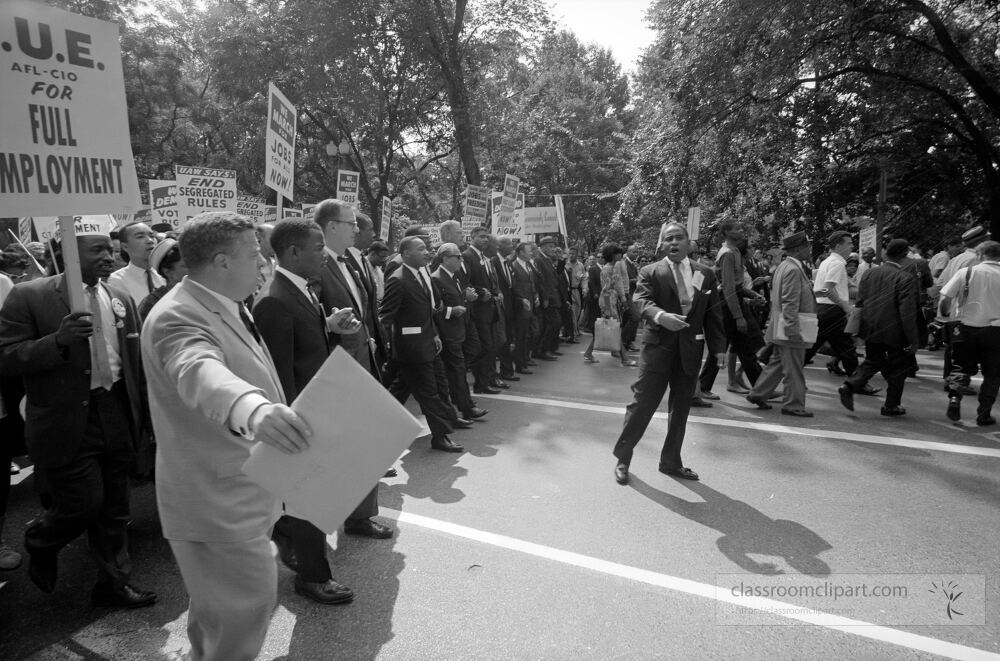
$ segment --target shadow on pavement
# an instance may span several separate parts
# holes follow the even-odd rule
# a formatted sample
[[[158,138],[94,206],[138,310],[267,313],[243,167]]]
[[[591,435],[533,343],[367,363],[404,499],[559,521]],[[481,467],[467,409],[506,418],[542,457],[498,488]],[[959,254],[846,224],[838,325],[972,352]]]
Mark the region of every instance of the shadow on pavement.
[[[772,563],[760,563],[752,559],[749,553],[783,558],[788,564],[801,573],[813,575],[829,575],[831,571],[828,565],[818,557],[820,553],[833,549],[831,545],[814,532],[797,522],[773,519],[748,504],[731,498],[700,482],[676,480],[701,498],[703,502],[692,502],[657,489],[632,474],[629,485],[640,494],[685,518],[723,533],[716,546],[730,560],[745,571],[760,574],[778,574],[782,571]]]

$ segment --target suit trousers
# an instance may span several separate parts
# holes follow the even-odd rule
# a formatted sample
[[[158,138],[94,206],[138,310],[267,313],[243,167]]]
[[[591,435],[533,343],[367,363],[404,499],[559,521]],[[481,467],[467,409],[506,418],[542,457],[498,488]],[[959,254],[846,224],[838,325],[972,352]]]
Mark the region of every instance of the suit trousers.
[[[495,334],[497,342],[497,355],[499,363],[499,372],[501,377],[505,377],[513,375],[514,371],[514,366],[513,355],[511,345],[513,341],[512,321],[504,315],[497,323]]]
[[[129,519],[130,490],[129,478],[132,462],[128,407],[124,380],[119,380],[110,390],[98,389],[91,392],[88,408],[88,418],[77,457],[65,466],[49,467],[38,466],[38,458],[34,456],[36,476],[43,480],[52,503],[41,516],[30,523],[25,532],[25,548],[30,554],[53,555],[86,531],[91,552],[98,566],[98,581],[119,587],[128,582],[131,566],[127,545],[126,527]]]
[[[765,399],[775,392],[784,377],[785,382],[782,409],[805,409],[806,385],[804,367],[806,349],[777,344],[771,344],[772,349],[769,359],[748,396],[761,399]]]
[[[539,337],[535,350],[539,353],[544,352],[553,352],[558,350],[561,319],[559,307],[554,305],[550,305],[541,309],[541,315]]]
[[[964,364],[962,368],[975,370],[977,367],[981,368],[983,379],[978,397],[979,403],[978,415],[985,418],[990,412],[1000,390],[1000,327],[975,327],[965,326],[964,331],[967,337],[966,342],[954,343],[956,347],[961,344],[966,345],[962,347]],[[961,394],[956,391],[954,395],[961,398]]]
[[[531,347],[531,326],[533,319],[533,313],[521,310],[517,314],[513,320],[514,340],[513,359],[516,369],[522,370],[526,369]]]
[[[679,360],[673,360],[668,371],[647,371],[641,367],[637,381],[632,385],[633,401],[627,406],[623,428],[612,453],[622,462],[630,465],[635,447],[641,439],[668,388],[668,429],[659,461],[660,467],[671,469],[683,467],[680,453],[695,386],[698,375],[685,373]]]
[[[488,387],[490,383],[496,376],[496,364],[498,345],[497,331],[498,323],[494,320],[474,316],[473,320],[479,340],[480,352],[478,359],[472,365],[476,387]]]
[[[406,389],[418,403],[433,436],[437,437],[452,433],[453,429],[451,423],[456,417],[448,396],[447,379],[443,363],[439,357],[434,361],[419,363],[404,363],[399,366],[399,375]],[[440,378],[444,380],[443,384],[445,391],[442,398]]]
[[[912,356],[899,347],[870,342],[865,345],[866,356],[856,372],[844,381],[854,392],[859,392],[876,373],[881,372],[887,383],[885,406],[888,408],[900,405],[906,377],[908,373],[912,368]]]
[[[229,543],[218,543],[169,540],[190,598],[187,629],[191,647],[191,661],[253,661],[260,652],[276,602],[277,582],[277,568],[270,540],[265,535],[251,540]]]
[[[813,347],[808,350],[805,355],[805,361],[811,360],[825,342],[829,344],[833,356],[840,359],[844,370],[850,375],[858,368],[858,360],[854,344],[853,338],[845,332],[847,320],[846,312],[838,305],[824,304],[817,304],[818,330],[817,339]]]
[[[764,345],[758,330],[755,334],[740,333],[735,327],[735,320],[731,330],[727,323],[728,346],[737,356],[751,386],[755,383],[761,372],[761,367],[757,357],[757,351]],[[718,359],[713,355],[709,355],[706,360],[699,376],[700,388],[703,392],[711,392],[719,371]]]
[[[467,368],[462,343],[454,341],[443,340],[443,346],[441,354],[441,359],[444,365],[451,402],[464,414],[469,413],[475,406],[470,393],[467,378]]]
[[[272,537],[278,546],[289,548],[294,552],[298,567],[297,576],[304,581],[314,583],[322,583],[332,578],[330,567],[326,557],[326,534],[307,520],[285,514],[277,521],[273,530]]]

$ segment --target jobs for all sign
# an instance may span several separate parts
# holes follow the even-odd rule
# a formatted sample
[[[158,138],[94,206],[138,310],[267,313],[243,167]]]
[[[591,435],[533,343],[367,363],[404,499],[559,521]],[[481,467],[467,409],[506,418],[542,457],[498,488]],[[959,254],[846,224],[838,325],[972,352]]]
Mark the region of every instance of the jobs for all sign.
[[[294,168],[294,154],[296,134],[297,113],[295,108],[273,83],[269,83],[267,132],[266,133],[266,161],[265,179],[266,185],[287,199],[293,199]]]
[[[0,205],[4,216],[65,215],[88,213],[134,212],[140,203],[140,192],[131,149],[117,25],[50,7],[42,3],[25,0],[3,0],[0,4]]]
[[[359,176],[358,172],[343,170],[338,170],[337,189],[337,199],[346,202],[356,209],[359,208],[359,198],[358,194]]]
[[[207,211],[227,211],[238,212],[238,206],[236,182],[236,171],[229,170],[176,165],[175,172],[177,190],[179,221],[181,226],[197,214]]]

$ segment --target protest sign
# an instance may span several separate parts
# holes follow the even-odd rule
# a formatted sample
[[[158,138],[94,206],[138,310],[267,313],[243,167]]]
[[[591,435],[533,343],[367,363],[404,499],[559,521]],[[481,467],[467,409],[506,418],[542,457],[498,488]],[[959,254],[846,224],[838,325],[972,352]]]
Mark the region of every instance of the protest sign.
[[[238,205],[236,185],[236,172],[232,170],[175,165],[175,176],[177,188],[177,205],[179,217],[179,227],[183,225],[194,216],[205,211],[238,211]]]
[[[513,214],[517,201],[518,191],[520,183],[519,178],[509,174],[505,176],[504,188],[502,192],[501,207],[499,222],[499,226],[503,226],[511,224],[513,219]]]
[[[337,347],[290,406],[313,430],[308,449],[291,455],[265,443],[256,443],[242,470],[248,477],[280,497],[289,509],[327,533],[335,532],[384,473],[421,432],[421,425],[390,393],[341,347]],[[363,410],[379,412],[374,416],[356,415]]]
[[[294,167],[294,156],[296,133],[297,114],[296,109],[273,83],[268,84],[268,114],[266,136],[265,181],[267,186],[289,200],[293,199]]]
[[[524,234],[538,234],[560,232],[557,209],[554,205],[545,207],[530,207],[523,209]]]
[[[563,236],[568,238],[568,232],[566,223],[565,212],[561,195],[555,195],[554,197],[557,214],[559,230],[558,230]]]
[[[338,170],[337,189],[336,198],[352,205],[356,210],[359,206],[358,187],[359,177],[359,173],[345,170]]]
[[[388,245],[390,236],[391,222],[391,209],[392,201],[387,197],[383,197],[382,200],[379,238]]]
[[[303,203],[302,206],[303,218],[310,221],[314,220],[314,210],[317,204],[307,204]]]
[[[489,188],[482,186],[476,186],[469,184],[466,188],[463,207],[463,214],[461,221],[463,230],[471,230],[480,226],[488,226],[488,205],[491,192]]]
[[[130,142],[118,28],[116,24],[97,20],[28,0],[5,0],[0,7],[0,200],[4,215],[9,217],[37,214],[66,215],[85,213],[132,212],[140,205],[140,194]]]
[[[496,231],[500,226],[500,219],[501,205],[503,193],[501,192],[493,191],[491,194],[491,227]]]
[[[427,234],[431,248],[433,249],[438,247],[442,244],[441,236],[440,225],[427,225],[423,227]]]
[[[180,228],[177,204],[177,189],[175,181],[165,180],[148,180],[151,211],[151,221],[153,225],[168,224],[175,230]]]
[[[264,218],[266,213],[266,206],[261,199],[248,196],[238,196],[237,201],[237,212],[251,219],[255,225],[259,225],[264,222]]]
[[[18,219],[18,238],[22,243],[31,242],[31,231],[32,223],[30,217],[23,217]]]
[[[523,241],[528,240],[524,225],[524,209],[525,197],[523,193],[519,193],[516,199],[515,208],[511,222],[506,225],[494,225],[494,233],[497,238],[506,237]],[[497,218],[499,215],[499,205],[494,212]],[[494,195],[500,196],[503,193],[494,193]],[[494,198],[497,202],[499,204],[499,198]]]
[[[858,247],[859,253],[863,251],[867,248],[871,248],[872,250],[876,250],[877,238],[877,225],[870,225],[860,230]]]
[[[56,237],[58,233],[58,222],[59,218],[55,216],[36,216],[31,218],[38,241],[45,243]]]
[[[299,209],[290,208],[286,208],[282,210],[282,219],[295,218],[300,219],[304,217],[304,212]]]
[[[267,205],[265,208],[265,213],[263,217],[262,222],[267,223],[273,223],[277,221],[277,206],[273,205]]]
[[[696,206],[694,207],[690,207],[688,212],[687,227],[688,236],[690,240],[697,240],[700,235],[700,207]]]

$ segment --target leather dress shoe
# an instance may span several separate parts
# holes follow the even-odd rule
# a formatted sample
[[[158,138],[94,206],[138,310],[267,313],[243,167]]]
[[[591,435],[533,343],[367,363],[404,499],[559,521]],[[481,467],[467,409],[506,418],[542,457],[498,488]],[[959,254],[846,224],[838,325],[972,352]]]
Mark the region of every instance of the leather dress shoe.
[[[880,411],[881,415],[889,417],[895,417],[902,416],[906,414],[905,408],[898,406],[889,407],[883,406]]]
[[[851,386],[845,383],[838,388],[839,399],[842,405],[845,408],[850,411],[854,411],[853,390]]]
[[[511,388],[507,383],[499,379],[495,380],[491,381],[490,386],[492,388],[504,390]]]
[[[432,437],[431,444],[432,449],[447,452],[453,452],[457,453],[465,450],[464,446],[455,443],[447,436],[441,436],[439,437]]]
[[[346,586],[340,584],[332,578],[322,583],[311,583],[296,578],[294,585],[295,592],[318,603],[329,605],[350,603],[354,597],[353,591]]]
[[[31,553],[29,550],[29,577],[36,586],[42,591],[46,593],[51,593],[54,591],[58,573],[58,568],[57,555],[54,553]]]
[[[949,420],[957,422],[961,417],[961,398],[953,395],[949,398],[949,402],[946,411],[946,415]]]
[[[686,467],[672,468],[661,466],[658,467],[659,472],[675,477],[688,480],[696,481],[700,480],[698,474],[692,470]]]
[[[490,387],[478,386],[474,386],[472,391],[476,394],[499,394],[500,390]]]
[[[710,391],[698,391],[695,396],[705,400],[709,400],[716,401],[721,399],[720,396],[715,394]]]
[[[393,535],[393,529],[370,519],[365,519],[361,520],[349,520],[345,522],[344,528],[345,534],[356,536],[368,537],[374,539],[390,539]]]
[[[474,420],[479,419],[483,417],[488,414],[488,410],[483,409],[475,407],[470,410],[464,413],[463,416],[465,418]]]
[[[525,361],[525,366],[529,367],[538,366],[537,362],[530,360]],[[519,371],[519,373],[524,373],[524,371]]]
[[[763,410],[769,410],[773,407],[765,400],[761,398],[749,395],[745,396],[747,401],[757,406],[758,409]]]
[[[815,415],[810,411],[803,409],[788,409],[782,408],[780,412],[784,415],[806,418],[811,418]]]
[[[502,374],[501,377],[502,380],[515,382],[520,381],[520,378],[511,373],[512,374]]]
[[[699,408],[712,408],[713,404],[698,397],[693,397],[689,406]]]
[[[517,368],[516,373],[524,375],[529,375],[533,374],[533,372],[529,370],[525,369],[518,369]]]
[[[458,429],[469,429],[473,427],[474,423],[470,420],[463,418],[456,418],[452,423],[452,427]]]
[[[150,606],[155,603],[157,596],[154,591],[139,590],[126,583],[119,588],[114,588],[110,585],[98,584],[92,590],[91,599],[92,605],[96,607],[135,608]]]
[[[615,466],[614,473],[615,479],[618,484],[624,485],[628,483],[629,479],[629,465],[622,462],[620,462]]]
[[[397,477],[398,473],[396,469],[395,468],[391,468],[387,470],[383,476],[385,478],[390,478]]]
[[[995,417],[990,415],[986,415],[984,416],[977,416],[976,421],[977,426],[991,426],[997,424],[997,421]]]

